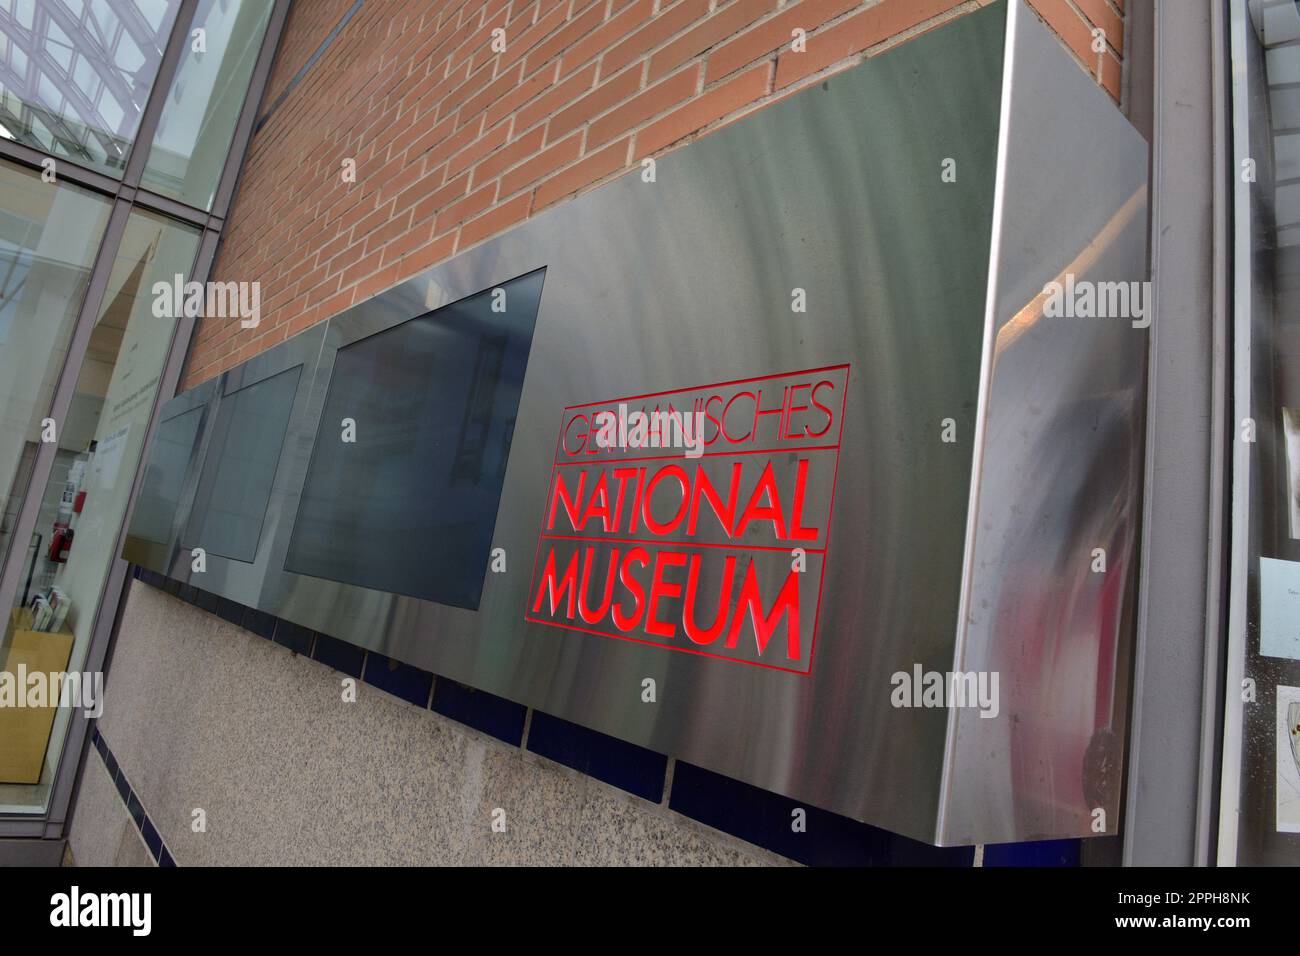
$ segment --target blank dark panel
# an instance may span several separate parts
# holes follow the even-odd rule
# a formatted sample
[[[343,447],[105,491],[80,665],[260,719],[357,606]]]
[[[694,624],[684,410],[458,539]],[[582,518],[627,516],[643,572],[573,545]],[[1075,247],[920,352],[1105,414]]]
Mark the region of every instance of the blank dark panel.
[[[249,563],[255,559],[261,531],[302,367],[296,366],[225,396],[220,403],[194,509],[187,546],[203,547],[209,553]]]
[[[545,271],[539,270],[345,346],[338,351],[286,562],[288,571],[471,609],[478,608]],[[342,441],[342,420],[355,420],[355,442]]]
[[[193,453],[203,410],[201,406],[161,422],[158,426],[145,470],[143,483],[130,528],[130,534],[163,545],[170,544],[173,524],[187,468]]]

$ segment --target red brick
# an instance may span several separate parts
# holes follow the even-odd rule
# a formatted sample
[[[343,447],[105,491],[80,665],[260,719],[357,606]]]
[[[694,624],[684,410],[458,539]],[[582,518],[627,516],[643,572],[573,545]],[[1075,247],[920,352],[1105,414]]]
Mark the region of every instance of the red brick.
[[[451,255],[455,248],[456,238],[456,232],[448,232],[443,236],[426,243],[408,254],[401,260],[401,266],[406,277],[413,275],[426,268],[441,261]]]
[[[504,120],[491,130],[486,132],[472,144],[449,158],[445,176],[451,178],[464,169],[468,168],[480,159],[505,144],[509,136],[510,120]]]
[[[468,190],[470,174],[466,172],[433,192],[416,204],[414,208],[412,221],[418,224],[444,208],[452,202],[467,194]]]
[[[562,55],[560,76],[566,76],[597,57],[611,46],[619,38],[627,35],[650,19],[654,8],[654,0],[635,0],[630,6],[615,14],[586,38],[576,43]]]
[[[457,248],[463,249],[479,241],[502,232],[527,217],[532,197],[526,193],[505,202],[481,217],[464,224],[460,230]]]
[[[1092,36],[1089,25],[1078,13],[1063,0],[1029,0],[1030,5],[1062,39],[1095,80],[1099,56],[1091,51]],[[1102,57],[1102,84],[1115,100],[1119,100],[1120,64],[1108,50]]]
[[[497,186],[497,182],[491,182],[438,214],[434,230],[435,235],[440,235],[447,230],[469,219],[490,207],[495,198]]]
[[[610,79],[550,119],[547,129],[547,144],[552,143],[596,116],[610,109],[629,97],[640,88],[641,72],[640,68],[633,68]]]
[[[1115,13],[1106,0],[1075,0],[1076,4],[1093,27],[1102,28],[1105,32],[1105,38],[1110,47],[1119,53],[1123,54],[1124,22],[1121,16]]]
[[[736,110],[765,96],[769,91],[771,69],[769,64],[764,63],[723,83],[638,132],[633,157],[638,160],[662,149]]]
[[[650,60],[648,80],[653,81],[668,74],[676,67],[750,25],[776,8],[776,0],[736,0],[654,54]]]
[[[537,71],[504,96],[488,107],[485,123],[490,127],[494,125],[500,120],[518,111],[522,106],[541,94],[553,84],[558,71],[558,63],[553,63]],[[516,129],[521,130],[528,127],[516,121]]]
[[[516,40],[507,42],[506,50],[500,54],[502,67],[515,63],[554,32],[558,31],[564,24],[567,17],[567,1],[542,14],[534,25]]]
[[[958,5],[962,0],[883,0],[879,4],[838,24],[809,36],[805,52],[783,51],[778,58],[775,87],[779,89],[913,27]]]
[[[582,149],[582,133],[576,132],[565,139],[555,144],[503,176],[501,180],[500,195],[507,196],[526,186],[538,181],[555,170],[578,158]]]
[[[535,70],[575,44],[594,30],[605,20],[605,0],[596,0],[587,5],[585,9],[575,12],[574,18],[552,36],[536,46],[528,55],[526,59],[525,73]]]
[[[692,96],[696,91],[701,68],[699,64],[693,64],[671,77],[644,91],[622,106],[593,122],[588,129],[586,148],[590,150],[601,145],[636,125],[661,113]]]
[[[534,101],[518,111],[516,118],[516,129],[525,130],[570,103],[576,98],[591,89],[597,72],[597,64],[591,64],[558,84],[551,87]]]
[[[804,0],[730,41],[710,51],[707,58],[706,83],[711,84],[722,77],[778,49],[790,45],[794,28],[801,28],[811,33],[816,28],[859,5],[863,0]]]
[[[538,151],[542,146],[545,130],[540,126],[529,132],[490,155],[474,168],[472,186],[476,187],[523,161]]]
[[[626,166],[628,140],[622,140],[602,149],[555,175],[540,185],[535,192],[533,207],[534,213],[543,208],[578,191],[584,187],[600,180]]]
[[[522,80],[522,64],[507,68],[501,73],[480,92],[465,101],[459,115],[459,121],[462,123],[474,117],[517,87]]]
[[[638,31],[604,53],[601,58],[601,77],[611,75],[698,20],[707,15],[709,8],[709,0],[680,0],[677,4],[663,11]]]

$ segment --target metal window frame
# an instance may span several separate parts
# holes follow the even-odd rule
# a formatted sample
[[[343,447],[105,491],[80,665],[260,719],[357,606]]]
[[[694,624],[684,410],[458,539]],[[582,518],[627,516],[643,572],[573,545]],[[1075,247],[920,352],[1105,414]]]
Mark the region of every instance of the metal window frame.
[[[1226,9],[1223,0],[1203,0],[1199,4],[1158,3],[1152,13],[1150,138],[1152,143],[1150,253],[1155,320],[1152,324],[1139,608],[1122,847],[1123,865],[1208,865],[1214,856],[1214,832],[1218,815],[1219,735],[1224,683],[1223,645],[1227,596],[1227,495],[1230,489],[1229,364],[1229,258],[1225,188],[1228,172]],[[1212,197],[1209,203],[1187,203],[1188,195]]]
[[[124,231],[133,208],[140,207],[198,228],[199,246],[191,271],[192,281],[208,280],[256,118],[265,94],[292,0],[275,0],[210,210],[199,209],[139,187],[153,139],[177,71],[200,0],[182,0],[121,180],[14,141],[0,138],[0,159],[41,171],[46,160],[54,159],[57,178],[112,198],[113,206],[91,270],[90,279],[57,380],[48,416],[60,422],[66,418]],[[80,710],[73,712],[43,813],[0,815],[0,842],[6,838],[62,839],[79,783],[79,772],[88,749],[90,722]],[[105,669],[129,581],[129,563],[117,556],[110,564],[91,633],[84,669],[92,671]],[[177,320],[150,415],[142,457],[148,453],[163,404],[175,394],[186,363],[197,319],[183,316]],[[41,493],[49,481],[55,457],[53,444],[41,444],[38,449],[13,535],[15,541],[30,539],[38,518]],[[20,554],[0,570],[0,606],[12,606],[21,579]],[[130,516],[141,488],[142,476],[137,468],[113,553],[120,556]],[[9,857],[5,842],[0,843],[0,863]]]

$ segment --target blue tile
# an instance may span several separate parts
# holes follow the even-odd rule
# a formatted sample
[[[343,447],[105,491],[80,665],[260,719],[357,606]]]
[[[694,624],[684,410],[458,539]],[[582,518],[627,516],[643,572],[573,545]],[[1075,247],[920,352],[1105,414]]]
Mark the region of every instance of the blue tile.
[[[219,617],[237,626],[242,626],[245,607],[237,602],[218,596],[216,612]]]
[[[271,639],[275,631],[276,625],[276,618],[272,615],[254,608],[246,608],[242,623],[243,628],[265,639]]]
[[[155,861],[159,859],[162,848],[162,842],[161,837],[149,817],[145,814],[141,830],[142,836]]]
[[[137,828],[143,829],[143,825],[145,816],[143,807],[134,791],[130,791],[127,801],[127,808],[129,813],[136,824]]]
[[[214,614],[217,612],[218,602],[218,596],[211,592],[206,591],[200,588],[196,588],[196,598],[194,603],[201,609]]]
[[[181,586],[177,595],[180,599],[193,605],[196,601],[198,589],[192,585],[183,583]]]
[[[160,867],[168,868],[175,867],[177,865],[165,845],[161,847],[161,852],[158,861]]]
[[[938,848],[822,810],[680,761],[675,766],[669,806],[673,810],[759,846],[808,865],[841,866],[972,866],[974,847]],[[794,830],[795,810],[804,810],[804,833]]]
[[[103,756],[105,766],[111,778],[116,779],[118,775],[118,765],[112,753],[105,743],[105,749]]]
[[[311,651],[314,631],[289,621],[278,618],[273,638],[275,643],[280,644],[301,655],[309,655]]]
[[[175,579],[167,578],[164,583],[163,590],[167,593],[173,596],[178,596],[181,585],[181,582]]]
[[[136,580],[140,580],[142,570],[140,566],[132,564],[131,567],[131,571],[132,577]]]
[[[527,709],[524,705],[464,685],[445,677],[439,677],[435,683],[431,708],[436,712],[494,737],[514,746],[519,746],[522,738]]]
[[[1080,866],[1081,841],[1077,839],[1005,844],[991,844],[985,846],[983,862],[984,867],[1075,867]]]
[[[367,683],[422,708],[427,706],[433,682],[432,674],[371,651],[366,657],[363,679]]]
[[[317,633],[313,655],[314,659],[335,669],[356,678],[361,676],[364,654],[361,648],[351,645],[322,633]]]
[[[96,723],[92,723],[90,738],[93,745],[102,752],[102,748],[100,734]]]
[[[116,787],[123,802],[128,804],[131,796],[131,789],[124,773],[121,772],[119,767],[115,780]]]
[[[647,749],[534,710],[528,738],[528,750],[656,803],[662,799],[667,761],[666,756]]]

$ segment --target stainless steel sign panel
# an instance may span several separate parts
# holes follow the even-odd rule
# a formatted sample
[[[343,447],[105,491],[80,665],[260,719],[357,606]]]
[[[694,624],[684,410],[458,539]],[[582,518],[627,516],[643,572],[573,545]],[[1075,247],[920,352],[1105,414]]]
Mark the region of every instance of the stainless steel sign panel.
[[[1083,456],[1100,453],[1086,433],[1050,437],[1029,408],[1012,429],[979,433],[982,473],[972,476],[982,369],[991,417],[1020,389],[1070,421],[1133,392],[1129,358],[1100,389],[1073,367],[1095,365],[1088,338],[1061,338],[1061,352],[1001,366],[985,349],[989,262],[1003,283],[990,320],[1002,326],[1012,273],[1040,282],[1030,242],[991,259],[1007,7],[999,3],[957,19],[657,161],[653,176],[638,171],[550,211],[337,317],[259,357],[261,378],[318,352],[302,377],[254,563],[214,561],[200,580],[179,557],[166,570],[208,590],[499,695],[783,794],[928,841],[1087,834],[1074,799],[1044,802],[1038,789],[1020,803],[1001,782],[1022,751],[1004,746],[987,769],[946,756],[948,709],[898,695],[899,677],[950,671],[988,646],[1014,646],[1055,622],[1004,616],[1020,633],[960,629],[963,594],[974,614],[995,582],[973,574],[986,551],[966,553],[971,485],[1014,502],[1038,502],[1043,477],[1013,443],[1049,452],[1072,440]],[[543,268],[547,269],[491,542],[503,560],[485,575],[477,611],[284,570],[314,441],[336,441],[338,422],[321,420],[338,353],[351,343]],[[592,417],[655,398],[704,413],[705,448],[590,450]],[[1053,766],[1081,772],[1080,715],[1054,713],[1051,700],[1022,687],[1017,720],[1066,743]],[[1072,128],[1045,127],[1077,155],[1111,168],[1118,160],[1089,131],[1110,123],[1115,108],[1100,94],[1073,102]],[[1006,79],[1029,97],[1047,96],[1078,67],[1058,48],[1053,57],[1018,61]],[[1109,527],[1124,551],[1129,483],[1109,492]],[[1075,498],[1086,501],[1109,481],[1094,467],[1074,480]],[[1078,589],[1071,626],[1081,629],[1100,592]],[[1110,201],[1112,186],[1087,179],[1079,203]],[[1091,537],[1055,511],[1047,534]],[[1072,631],[1073,646],[1102,645],[1109,631]],[[957,777],[988,771],[999,780],[972,790]],[[1051,208],[1063,199],[1045,188],[1024,200]],[[1002,537],[980,519],[978,549]],[[982,723],[1011,735],[1006,714]],[[647,677],[657,685],[653,704],[641,698]],[[1011,519],[976,500],[991,522]],[[967,723],[955,721],[952,742],[966,737]],[[401,529],[368,528],[377,541]],[[1114,573],[1120,592],[1131,565]],[[411,507],[447,508],[431,498]]]
[[[1009,81],[1005,84],[980,428],[954,673],[999,674],[999,716],[991,720],[972,707],[951,710],[939,838],[943,843],[992,842],[1118,833],[1121,776],[1127,728],[1128,664],[1143,460],[1146,365],[1151,305],[1146,278],[1147,145],[1094,82],[1061,58],[1059,43],[1031,13],[1016,5],[1008,29]]]

